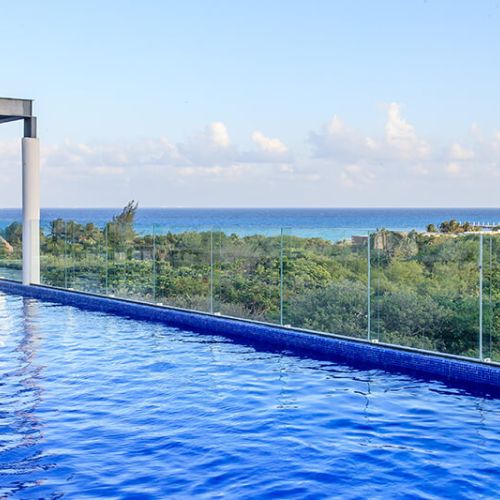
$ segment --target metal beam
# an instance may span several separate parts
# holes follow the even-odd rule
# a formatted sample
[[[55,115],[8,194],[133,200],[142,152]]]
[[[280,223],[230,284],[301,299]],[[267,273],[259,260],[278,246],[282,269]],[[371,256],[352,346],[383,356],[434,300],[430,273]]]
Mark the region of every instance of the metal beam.
[[[33,100],[6,98],[0,98],[0,124],[20,120],[24,120],[24,137],[35,138],[36,136],[36,118],[32,115],[33,107]]]
[[[37,136],[37,121],[36,117],[31,117],[29,118],[25,118],[24,121],[24,137],[27,138],[36,138]]]
[[[4,98],[0,98],[0,120],[4,119],[11,120],[21,119],[28,118],[32,116],[32,105],[33,101],[24,99]]]

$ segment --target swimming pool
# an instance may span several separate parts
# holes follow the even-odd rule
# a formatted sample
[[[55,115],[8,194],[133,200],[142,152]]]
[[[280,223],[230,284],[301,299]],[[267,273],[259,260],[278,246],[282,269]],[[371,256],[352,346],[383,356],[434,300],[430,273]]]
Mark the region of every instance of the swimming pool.
[[[450,496],[457,498],[494,497],[498,492],[500,461],[500,401],[483,392],[472,393],[437,382],[376,370],[366,370],[247,343],[238,343],[221,336],[195,333],[155,323],[79,309],[0,292],[0,498],[274,498],[426,498]]]

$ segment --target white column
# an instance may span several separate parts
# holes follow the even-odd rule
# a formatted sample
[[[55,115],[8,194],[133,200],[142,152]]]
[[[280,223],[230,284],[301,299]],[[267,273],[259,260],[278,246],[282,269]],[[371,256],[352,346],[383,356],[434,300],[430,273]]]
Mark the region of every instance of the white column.
[[[39,240],[40,232],[40,186],[39,175],[40,165],[39,142],[39,138],[22,138],[22,171],[23,175],[22,186],[23,222],[22,248],[23,260],[22,281],[24,285],[33,284],[39,284],[40,280],[40,244]]]

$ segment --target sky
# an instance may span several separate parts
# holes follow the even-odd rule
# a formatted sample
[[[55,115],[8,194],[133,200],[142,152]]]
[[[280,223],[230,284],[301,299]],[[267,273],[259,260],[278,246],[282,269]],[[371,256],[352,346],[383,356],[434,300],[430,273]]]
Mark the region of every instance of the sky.
[[[118,207],[135,198],[144,207],[499,207],[500,200],[500,0],[275,0],[240,2],[220,0],[68,1],[0,1],[2,24],[0,71],[0,97],[34,98],[38,118],[42,161],[42,205],[46,207]],[[21,204],[20,123],[0,125],[0,207],[15,207]]]

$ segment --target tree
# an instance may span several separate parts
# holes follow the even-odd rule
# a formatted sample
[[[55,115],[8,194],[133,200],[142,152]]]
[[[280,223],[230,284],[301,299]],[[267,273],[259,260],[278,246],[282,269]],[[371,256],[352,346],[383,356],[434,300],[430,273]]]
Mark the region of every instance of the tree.
[[[22,224],[18,222],[14,222],[7,226],[4,231],[5,239],[14,247],[20,247],[22,240]]]
[[[135,222],[135,217],[138,207],[138,202],[132,200],[123,208],[121,213],[117,216],[113,216],[113,222],[120,224],[126,224],[131,225]]]
[[[108,238],[108,242],[112,247],[122,246],[133,241],[136,236],[136,233],[133,227],[137,210],[138,210],[138,203],[132,200],[124,207],[120,214],[114,216],[111,222],[106,225],[106,229]]]
[[[448,221],[443,221],[440,225],[440,231],[443,233],[449,233],[453,234],[467,232],[472,232],[477,231],[480,229],[474,226],[469,222],[464,222],[460,224],[460,223],[453,219]],[[430,227],[432,225],[429,225],[428,228]],[[431,231],[428,230],[428,232],[433,232]]]
[[[66,224],[64,220],[60,218],[57,219],[52,221],[50,225],[51,227],[50,235],[53,240],[65,239],[66,235]]]
[[[454,219],[452,219],[448,221],[443,221],[440,225],[440,231],[443,233],[456,233],[461,231],[461,227],[459,223]]]

